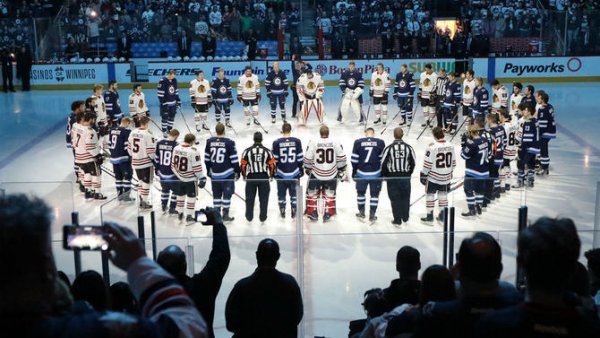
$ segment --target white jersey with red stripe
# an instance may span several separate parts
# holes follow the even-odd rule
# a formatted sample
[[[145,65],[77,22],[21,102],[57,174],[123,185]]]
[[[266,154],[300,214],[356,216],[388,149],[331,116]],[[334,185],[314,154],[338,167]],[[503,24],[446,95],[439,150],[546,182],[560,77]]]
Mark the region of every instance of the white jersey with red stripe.
[[[426,152],[422,173],[427,176],[428,181],[436,184],[443,185],[450,184],[453,176],[453,171],[456,166],[456,161],[454,145],[446,140],[438,140],[428,146]]]
[[[257,99],[257,97],[260,93],[260,84],[258,78],[255,74],[248,76],[244,74],[239,77],[237,88],[237,95],[242,97],[242,99],[247,100],[252,100]]]
[[[389,75],[386,71],[378,72],[376,71],[372,73],[371,77],[370,90],[374,97],[380,97],[387,96],[391,88],[391,81]]]
[[[101,95],[92,95],[91,97],[95,98],[95,105],[94,109],[97,115],[96,119],[97,123],[106,124],[107,120],[107,114],[106,107],[103,96]]]
[[[200,152],[194,147],[185,143],[174,147],[171,164],[171,169],[178,179],[184,182],[193,182],[204,177],[204,174],[202,164],[202,157]]]
[[[508,107],[508,92],[505,86],[503,85],[499,85],[501,86],[497,89],[493,88],[492,91],[492,108],[496,110],[500,109],[502,107]]]
[[[148,129],[142,128],[137,128],[131,132],[128,141],[128,151],[132,158],[132,167],[135,169],[141,169],[151,167],[154,165],[156,146],[156,141],[152,134]]]
[[[309,99],[321,99],[324,94],[324,83],[320,74],[313,72],[311,77],[308,76],[308,74],[302,74],[297,81],[296,88],[299,99],[302,101]]]
[[[516,159],[517,155],[518,148],[517,137],[517,132],[519,124],[514,116],[513,119],[504,123],[503,126],[505,130],[507,141],[504,149],[503,154],[504,159],[512,160]]]
[[[523,93],[519,93],[517,94],[513,93],[510,97],[510,104],[509,111],[511,115],[515,118],[514,116],[518,116],[520,113],[518,107],[524,97]]]
[[[100,153],[100,144],[98,134],[95,130],[90,127],[82,125],[78,123],[74,123],[71,130],[71,138],[72,146],[75,152],[75,163],[81,164],[88,163],[95,161],[95,157]]]
[[[419,90],[421,94],[421,97],[425,99],[429,99],[431,97],[431,93],[434,92],[434,89],[437,82],[437,75],[435,72],[431,72],[431,74],[427,74],[426,70],[425,72],[420,73],[419,86]]]
[[[470,80],[464,79],[462,86],[463,88],[462,92],[463,100],[463,105],[467,106],[471,106],[473,102],[474,98],[474,91],[476,87],[475,83],[475,79]]]
[[[212,97],[210,84],[208,80],[204,79],[201,81],[195,79],[190,82],[190,87],[189,91],[191,102],[203,105],[208,104],[209,97]]]
[[[128,105],[129,111],[130,116],[135,116],[139,114],[144,114],[149,111],[148,110],[147,104],[146,102],[144,93],[140,93],[138,94],[134,92],[134,93],[130,94],[128,101]]]
[[[310,141],[308,145],[307,150],[304,155],[304,168],[309,171],[316,178],[320,180],[330,180],[335,179],[338,175],[338,171],[345,171],[347,163],[347,159],[342,146],[339,142],[329,138],[321,138],[315,141]]]

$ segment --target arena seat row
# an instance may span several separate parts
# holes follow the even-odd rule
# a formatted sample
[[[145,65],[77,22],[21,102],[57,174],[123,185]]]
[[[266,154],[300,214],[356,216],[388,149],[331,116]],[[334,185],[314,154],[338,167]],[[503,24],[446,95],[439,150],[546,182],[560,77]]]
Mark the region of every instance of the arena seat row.
[[[161,53],[165,52],[167,56],[176,56],[178,52],[176,42],[134,42],[131,49],[134,57],[144,58],[161,57]],[[243,52],[245,48],[245,43],[241,41],[218,41],[216,56],[240,56]],[[263,48],[268,50],[268,56],[277,56],[277,40],[266,40],[264,41],[258,41],[257,48],[261,49]],[[202,42],[193,42],[191,47],[192,55],[198,56],[202,54]],[[109,54],[114,55],[117,50],[117,43],[107,43],[100,47],[105,47]]]

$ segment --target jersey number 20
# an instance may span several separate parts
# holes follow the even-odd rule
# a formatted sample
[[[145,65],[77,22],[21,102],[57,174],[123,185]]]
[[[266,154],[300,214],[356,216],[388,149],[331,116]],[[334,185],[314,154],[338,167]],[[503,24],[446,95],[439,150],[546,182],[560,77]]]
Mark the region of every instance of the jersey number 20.
[[[441,169],[442,168],[450,168],[452,164],[452,155],[451,151],[446,153],[438,153],[436,156],[436,167]]]

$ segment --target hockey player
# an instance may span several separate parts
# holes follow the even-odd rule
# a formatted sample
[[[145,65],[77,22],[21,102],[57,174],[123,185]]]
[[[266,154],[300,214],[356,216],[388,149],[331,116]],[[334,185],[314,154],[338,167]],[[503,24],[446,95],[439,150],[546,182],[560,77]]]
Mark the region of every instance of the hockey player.
[[[222,212],[223,221],[229,222],[235,220],[230,215],[231,198],[235,190],[235,180],[239,179],[241,171],[235,142],[225,136],[225,126],[218,122],[215,128],[216,133],[216,137],[212,137],[207,140],[204,153],[204,159],[207,176],[211,178],[211,183],[213,195],[213,207]]]
[[[170,215],[178,215],[176,208],[176,194],[178,182],[178,179],[173,172],[171,165],[173,157],[173,151],[178,144],[177,139],[181,133],[176,129],[171,129],[168,134],[168,138],[160,140],[156,144],[156,154],[154,166],[155,170],[155,174],[159,176],[161,187],[161,208],[163,213],[167,213]]]
[[[391,87],[391,83],[389,75],[384,69],[383,63],[378,63],[376,67],[376,71],[372,73],[369,94],[370,98],[371,97],[376,119],[373,124],[383,123],[384,125],[387,123],[388,107],[388,97]]]
[[[534,111],[538,111],[535,109],[537,104],[536,99],[534,93],[535,93],[535,89],[533,85],[527,85],[525,88],[525,95],[522,100],[521,103],[531,107],[534,108]]]
[[[536,156],[540,154],[539,143],[539,132],[535,116],[535,108],[522,102],[519,108],[524,120],[521,122],[518,130],[516,136],[519,147],[518,152],[518,159],[517,163],[518,173],[518,181],[514,188],[523,188],[526,183],[528,187],[533,187],[535,178],[535,162]]]
[[[489,165],[490,173],[490,179],[493,179],[492,198],[500,198],[500,194],[504,190],[501,184],[504,180],[504,176],[500,169],[504,162],[504,150],[507,143],[506,130],[500,123],[499,114],[493,113],[487,116],[488,127],[494,141],[493,148],[493,158]],[[503,112],[506,108],[502,107],[501,109]]]
[[[556,138],[556,127],[554,109],[552,105],[548,103],[549,97],[547,93],[541,90],[537,92],[536,98],[539,108],[537,111],[537,116],[539,129],[540,145],[540,156],[539,158],[541,166],[540,170],[536,173],[539,175],[549,175],[549,170],[550,159],[549,154],[549,141],[554,138]]]
[[[396,98],[402,120],[399,125],[405,125],[408,121],[412,121],[413,115],[413,100],[414,92],[416,87],[414,79],[414,74],[408,71],[407,64],[401,64],[401,71],[396,75],[394,89],[394,97]]]
[[[435,116],[435,85],[437,81],[437,74],[434,72],[431,64],[425,64],[425,71],[421,73],[419,82],[419,86],[418,97],[421,103],[425,120],[421,126],[424,127],[428,126],[433,128],[432,120]]]
[[[288,81],[285,72],[281,71],[279,66],[279,62],[275,61],[273,65],[272,71],[270,71],[265,80],[265,86],[270,103],[272,124],[276,122],[276,109],[278,104],[279,106],[280,112],[282,120],[285,124],[286,119],[285,102],[289,94],[288,87]]]
[[[176,70],[169,70],[166,77],[163,77],[159,82],[157,88],[157,94],[160,106],[161,124],[163,135],[166,138],[169,131],[173,128],[174,120],[177,110],[181,106],[181,102],[178,89],[177,79],[175,78],[176,74]]]
[[[215,109],[216,119],[217,124],[221,122],[221,116],[224,112],[225,118],[225,126],[231,128],[230,120],[230,116],[231,106],[233,103],[232,90],[231,85],[229,80],[225,77],[223,68],[219,68],[218,72],[218,76],[214,79],[211,85],[211,90]]]
[[[415,168],[415,153],[413,147],[409,145],[402,140],[404,133],[401,127],[394,128],[394,141],[385,148],[382,157],[382,175],[386,178],[388,195],[391,203],[393,218],[392,224],[397,227],[401,226],[402,222],[408,222],[409,218],[411,187],[411,182],[410,178]]]
[[[96,114],[96,123],[98,127],[98,133],[100,138],[108,134],[109,127],[108,122],[106,107],[103,97],[103,87],[100,83],[93,86],[93,93],[91,97],[94,99],[93,106],[94,110]]]
[[[504,109],[501,113],[501,119],[502,125],[505,131],[506,139],[505,147],[503,153],[503,162],[500,175],[501,180],[505,180],[503,187],[505,192],[511,189],[511,183],[507,181],[512,175],[511,163],[517,158],[518,145],[517,144],[516,135],[518,126],[517,117]]]
[[[447,196],[450,191],[450,187],[453,176],[453,171],[456,166],[456,160],[454,146],[449,142],[444,139],[444,132],[440,127],[436,127],[431,130],[435,141],[427,147],[423,167],[420,174],[420,182],[425,185],[426,195],[426,203],[427,215],[420,220],[427,223],[433,222],[434,218],[435,197],[437,192],[438,205],[440,209],[437,218],[438,222],[443,222],[443,209],[448,206],[448,201]]]
[[[484,184],[483,202],[481,203],[482,211],[485,211],[488,205],[494,198],[493,190],[494,186],[494,178],[491,174],[495,153],[495,141],[494,136],[491,131],[485,128],[486,122],[486,118],[482,115],[477,115],[474,120],[474,125],[479,129],[480,133],[480,137],[485,140],[488,144],[487,148],[488,150],[487,154],[488,158],[487,164],[488,172],[490,173],[489,178],[485,180]]]
[[[452,135],[455,133],[458,125],[458,108],[460,104],[461,100],[461,88],[459,84],[456,79],[456,73],[452,72],[448,72],[448,81],[445,87],[444,96],[442,100],[442,107],[444,118],[444,128]]]
[[[196,78],[190,82],[190,87],[189,92],[191,101],[191,105],[194,110],[194,120],[197,133],[203,130],[210,130],[206,124],[209,107],[212,102],[212,96],[210,82],[204,78],[204,73],[201,69],[196,72]]]
[[[80,124],[85,112],[85,101],[74,101],[71,105],[71,112],[67,120],[66,135],[66,146],[72,150],[74,162],[74,171],[76,178],[76,182],[79,186],[80,192],[85,192],[85,188],[83,185],[83,171],[81,171],[75,162],[75,150],[72,145],[72,131],[74,126],[76,127]]]
[[[103,161],[103,157],[101,151],[98,133],[92,128],[95,116],[90,112],[84,114],[81,124],[75,125],[71,132],[71,137],[72,145],[75,150],[75,164],[83,171],[84,179],[83,185],[86,189],[85,198],[90,199],[103,200],[107,198],[100,193],[101,187],[101,165]]]
[[[110,80],[108,84],[108,90],[104,91],[103,96],[104,101],[106,106],[106,110],[108,118],[108,122],[109,126],[116,126],[119,122],[119,121],[123,116],[121,109],[119,96],[118,91],[118,83],[114,80]]]
[[[243,104],[244,113],[246,117],[247,121],[246,125],[249,126],[253,120],[256,125],[260,124],[257,120],[258,112],[258,106],[261,99],[260,88],[260,84],[257,76],[253,74],[251,66],[246,66],[244,74],[239,77],[237,88],[237,100]]]
[[[140,126],[139,119],[144,116],[150,117],[150,113],[147,106],[147,102],[143,93],[141,84],[134,84],[132,94],[130,94],[128,101],[129,113],[132,118],[134,123],[134,127],[138,128]]]
[[[491,84],[492,92],[492,102],[491,106],[492,108],[492,112],[498,113],[500,109],[508,107],[508,92],[505,86],[500,83],[497,79],[494,79]]]
[[[346,167],[347,163],[346,156],[340,142],[329,138],[329,128],[323,125],[320,129],[320,140],[309,142],[304,159],[304,166],[305,172],[309,178],[306,200],[306,213],[309,219],[314,221],[318,221],[318,214],[317,207],[319,199],[324,200],[325,208],[323,219],[324,223],[328,221],[336,214],[336,197],[337,179],[343,181],[346,177]]]
[[[520,113],[518,108],[524,96],[522,92],[522,85],[520,82],[516,82],[514,83],[513,84],[513,92],[511,96],[510,97],[510,106],[509,111],[511,115],[515,120],[515,123],[518,118]]]
[[[473,95],[472,114],[472,118],[475,119],[479,116],[483,116],[488,114],[489,100],[489,93],[487,89],[483,85],[483,79],[479,76],[475,78],[476,87],[474,90]]]
[[[373,222],[377,219],[376,212],[378,205],[378,199],[382,184],[381,179],[381,163],[382,155],[385,145],[383,140],[374,137],[375,132],[373,128],[367,128],[364,138],[357,139],[354,143],[351,157],[352,171],[352,177],[356,183],[358,211],[356,215],[359,219],[365,219],[366,191],[368,187],[370,189],[369,214],[369,221]]]
[[[324,94],[324,83],[320,75],[320,74],[312,72],[312,67],[307,66],[296,84],[297,94],[301,103],[302,124],[306,124],[310,112],[314,109],[319,123],[323,123],[324,113],[324,108],[322,102],[322,98]]]
[[[153,181],[156,146],[156,141],[152,133],[148,128],[149,118],[145,116],[139,119],[140,127],[131,132],[128,141],[128,151],[132,158],[132,166],[136,173],[139,183],[138,189],[139,205],[141,209],[152,209],[149,197],[150,191]]]
[[[339,112],[338,121],[342,122],[344,118],[348,116],[351,109],[359,123],[363,123],[365,118],[362,111],[362,103],[363,101],[362,96],[364,88],[364,81],[361,72],[357,71],[353,60],[349,64],[348,69],[342,72],[339,82],[339,86],[342,93],[342,99]]]
[[[110,130],[109,139],[110,161],[113,167],[115,179],[115,184],[117,192],[118,201],[129,202],[136,200],[130,196],[132,175],[132,163],[130,154],[128,152],[128,141],[131,130],[129,128],[131,122],[129,118],[126,117],[120,120],[120,125],[114,127]]]
[[[197,140],[193,134],[189,133],[184,136],[184,143],[176,146],[173,150],[173,155],[171,163],[172,171],[179,180],[176,185],[176,193],[177,197],[176,208],[180,222],[184,220],[184,215],[188,226],[195,222],[195,205],[197,193],[196,183],[201,190],[206,186],[206,178],[203,172],[201,153],[193,146]]]
[[[265,222],[267,218],[267,213],[270,189],[270,180],[274,177],[275,167],[273,155],[270,150],[262,145],[263,138],[262,133],[256,132],[253,136],[254,145],[244,150],[241,163],[241,172],[246,182],[245,195],[246,193],[246,208],[245,217],[250,223],[253,219],[256,194],[258,193],[260,208],[259,218],[260,222]]]
[[[296,188],[297,183],[300,177],[304,176],[303,165],[304,158],[302,144],[299,138],[291,137],[292,126],[287,122],[282,125],[282,137],[274,141],[272,148],[275,161],[278,196],[280,214],[282,218],[285,218],[286,198],[286,194],[289,192],[291,209],[291,217],[295,218],[297,209]]]
[[[475,87],[476,87],[473,70],[467,70],[465,74],[465,78],[462,85],[462,115],[466,120],[464,123],[467,128],[471,124],[472,120],[472,115],[471,108],[473,104]]]
[[[462,216],[468,218],[476,216],[482,212],[482,207],[484,199],[485,185],[489,177],[489,152],[490,152],[488,140],[481,137],[481,129],[478,125],[474,124],[468,130],[465,134],[462,141],[462,147],[461,156],[465,161],[465,168],[464,189],[466,196],[468,208],[466,212],[461,213]]]

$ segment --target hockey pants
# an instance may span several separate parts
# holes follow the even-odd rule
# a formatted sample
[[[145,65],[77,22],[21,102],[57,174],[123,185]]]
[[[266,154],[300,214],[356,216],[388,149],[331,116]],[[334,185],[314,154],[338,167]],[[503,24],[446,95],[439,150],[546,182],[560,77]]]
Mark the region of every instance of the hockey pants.
[[[337,181],[336,179],[328,180],[320,180],[312,176],[309,178],[306,200],[306,204],[307,208],[306,213],[310,215],[318,209],[318,201],[322,199],[325,205],[324,213],[333,216],[336,214],[336,195]]]
[[[371,213],[375,213],[377,209],[378,205],[378,197],[381,191],[382,183],[379,179],[364,179],[356,178],[357,203],[359,211],[364,212],[366,203],[366,192],[368,187],[370,190],[370,199],[369,204]]]
[[[246,209],[245,216],[248,221],[252,221],[254,216],[254,210],[256,195],[258,192],[259,202],[259,221],[264,222],[267,218],[267,212],[269,199],[270,187],[270,182],[266,179],[248,179],[246,183],[245,193],[246,197]]]
[[[166,132],[168,133],[172,128],[173,130],[174,121],[176,113],[176,106],[163,106],[165,105],[161,106],[161,128],[164,134]]]
[[[131,189],[131,183],[133,171],[131,165],[131,161],[127,161],[121,163],[113,164],[113,168],[115,177],[115,185],[117,190],[118,196],[123,194],[127,195]]]
[[[231,198],[234,192],[235,188],[233,176],[229,179],[219,180],[211,179],[211,186],[213,194],[213,206],[219,210],[229,211],[231,203]]]
[[[277,105],[279,106],[280,112],[282,119],[285,119],[286,117],[285,105],[286,101],[286,95],[284,94],[271,94],[269,98],[270,104],[271,113],[271,117],[272,119],[276,118],[276,113]]]
[[[301,108],[303,124],[306,124],[311,111],[314,110],[317,117],[319,123],[323,123],[324,114],[324,110],[321,99],[305,99],[302,103],[302,110]]]
[[[393,218],[396,223],[407,222],[409,219],[410,202],[411,188],[411,183],[410,178],[404,177],[396,177],[387,179],[387,186],[388,196],[390,200],[392,209]]]
[[[289,192],[290,200],[290,204],[292,209],[296,209],[297,203],[297,197],[296,195],[297,191],[296,187],[298,181],[294,179],[278,179],[277,182],[278,204],[280,209],[285,209],[286,205],[287,195]]]

